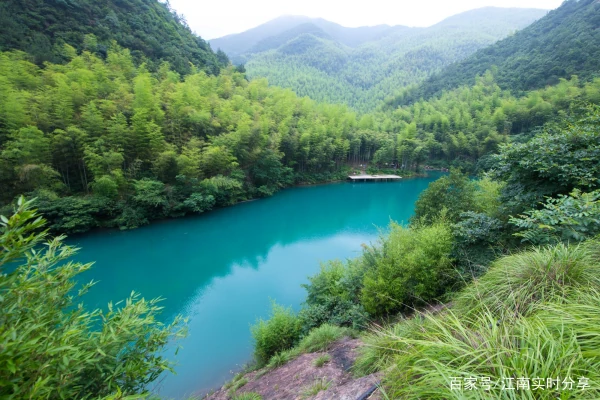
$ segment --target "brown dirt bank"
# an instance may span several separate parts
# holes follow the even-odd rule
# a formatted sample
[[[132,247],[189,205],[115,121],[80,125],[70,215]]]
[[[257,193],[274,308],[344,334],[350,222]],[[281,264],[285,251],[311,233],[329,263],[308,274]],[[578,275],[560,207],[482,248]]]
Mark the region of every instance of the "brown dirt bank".
[[[261,370],[246,374],[244,378],[249,381],[234,393],[253,392],[260,394],[264,400],[294,400],[299,399],[330,400],[353,400],[364,399],[377,400],[381,399],[377,390],[365,397],[379,381],[381,375],[375,374],[356,379],[349,370],[356,358],[356,348],[362,344],[361,340],[346,338],[333,344],[327,352],[322,352],[303,354],[294,360],[282,366],[265,373]],[[231,393],[226,389],[222,388],[207,397],[207,400],[226,400],[231,399]],[[316,382],[330,383],[326,389],[312,395],[307,392]],[[314,363],[316,359],[326,354],[330,355],[330,360],[321,367],[316,367]]]

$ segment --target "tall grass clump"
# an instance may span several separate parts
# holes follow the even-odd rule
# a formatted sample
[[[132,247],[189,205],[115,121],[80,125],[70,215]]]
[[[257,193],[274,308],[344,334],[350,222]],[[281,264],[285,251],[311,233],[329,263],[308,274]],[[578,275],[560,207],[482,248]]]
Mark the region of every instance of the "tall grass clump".
[[[600,288],[600,244],[596,241],[591,241],[576,245],[559,244],[555,246],[542,247],[502,258],[493,263],[486,275],[476,281],[459,294],[454,301],[454,310],[458,313],[470,315],[489,311],[498,318],[530,314],[538,304],[546,302],[560,302],[581,290],[590,287]]]
[[[489,399],[600,399],[600,300],[598,284],[598,243],[589,242],[579,245],[537,249],[500,259],[478,285],[465,289],[454,306],[437,315],[423,313],[421,321],[404,321],[396,326],[375,333],[365,339],[372,349],[365,349],[357,364],[368,372],[385,369],[386,375],[383,383],[388,397],[396,399]],[[474,390],[452,389],[452,382],[461,384],[474,378],[477,383]],[[518,379],[527,380],[530,389],[502,390],[502,386],[511,384],[515,388]],[[547,388],[547,379],[560,377],[560,389]],[[485,296],[480,296],[482,304],[475,303],[473,293],[482,294],[481,286],[486,289]],[[544,390],[533,388],[535,382],[543,384]],[[590,385],[584,389],[577,386],[586,381]],[[503,307],[509,308],[511,315],[503,314]],[[483,379],[488,379],[491,386],[487,389]],[[491,281],[498,286],[495,294]]]
[[[271,357],[283,351],[291,348],[297,343],[300,338],[301,332],[301,323],[298,317],[294,314],[293,310],[273,303],[270,319],[266,320],[260,319],[256,324],[251,327],[251,331],[255,344],[255,358],[259,366],[263,366],[269,361]]]
[[[418,314],[411,318],[389,326],[375,326],[366,334],[362,338],[364,345],[357,349],[358,355],[356,360],[352,368],[355,376],[363,376],[385,370],[393,365],[395,358],[400,352],[404,352],[410,350],[406,343],[397,340],[398,337],[410,337],[416,340],[423,333],[426,328],[425,319],[423,314]]]
[[[398,354],[395,359],[394,368],[388,372],[383,384],[391,398],[400,399],[426,398],[431,399],[466,398],[478,399],[497,398],[504,399],[527,398],[548,399],[559,398],[597,399],[600,394],[597,387],[584,391],[573,389],[559,392],[555,390],[539,391],[513,391],[501,390],[502,384],[512,381],[514,386],[517,377],[542,378],[545,386],[546,378],[569,377],[577,382],[580,377],[586,377],[591,382],[600,382],[600,355],[598,351],[585,353],[582,349],[582,340],[580,335],[597,326],[600,320],[587,320],[583,326],[575,327],[565,324],[553,326],[541,316],[524,317],[509,323],[495,324],[495,316],[488,312],[482,314],[473,319],[466,319],[449,310],[441,317],[428,316],[430,324],[424,334],[417,337],[397,337],[398,341],[409,350]],[[487,391],[482,388],[472,391],[451,390],[451,382],[456,379],[460,381],[470,377],[487,378],[500,385]],[[600,341],[596,336],[589,345],[600,349]]]
[[[354,336],[357,334],[352,329],[340,327],[328,324],[324,324],[319,327],[314,329],[299,343],[298,348],[301,353],[308,353],[328,350],[330,345],[334,342],[346,336]]]

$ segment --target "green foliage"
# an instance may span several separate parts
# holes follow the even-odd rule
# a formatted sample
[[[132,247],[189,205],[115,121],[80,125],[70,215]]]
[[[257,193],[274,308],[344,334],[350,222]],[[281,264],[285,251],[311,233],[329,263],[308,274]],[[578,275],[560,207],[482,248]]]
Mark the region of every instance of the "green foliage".
[[[405,227],[392,223],[389,237],[382,241],[379,254],[375,261],[375,266],[366,272],[364,279],[364,286],[361,293],[361,302],[370,314],[381,316],[406,309],[417,305],[426,304],[436,301],[456,283],[456,273],[451,263],[450,254],[452,247],[452,235],[449,226],[441,221],[429,226],[417,226]]]
[[[133,293],[126,301],[108,305],[108,311],[98,310],[86,311],[82,302],[84,294],[94,286],[92,282],[77,288],[76,276],[91,268],[91,264],[82,264],[69,261],[77,250],[63,244],[64,237],[49,239],[44,228],[45,222],[32,208],[32,203],[20,198],[14,216],[0,218],[0,245],[2,249],[0,285],[0,341],[2,348],[0,355],[0,396],[11,398],[98,398],[112,395],[125,396],[146,393],[146,386],[166,370],[171,370],[172,364],[160,355],[167,343],[182,335],[181,321],[178,317],[170,326],[164,326],[156,320],[160,310],[157,299],[148,301]]]
[[[305,353],[324,351],[328,350],[329,346],[336,341],[346,336],[353,336],[353,331],[349,329],[327,324],[324,324],[319,327],[312,330],[310,332],[298,345],[299,351]]]
[[[541,210],[532,210],[516,218],[511,218],[510,223],[517,227],[519,231],[515,235],[521,237],[523,241],[538,244],[555,243],[559,241],[583,241],[600,233],[600,190],[588,193],[582,193],[577,189],[568,196],[561,195],[557,198],[548,198]]]
[[[493,67],[498,73],[498,84],[504,89],[509,89],[516,93],[556,84],[562,78],[568,78],[575,74],[586,81],[597,77],[597,62],[600,58],[600,33],[597,28],[600,6],[595,0],[566,0],[558,9],[551,11],[543,18],[526,28],[491,46],[480,50],[465,60],[450,66],[440,73],[430,78],[420,87],[404,96],[401,104],[407,104],[421,98],[429,98],[444,90],[452,89],[464,85],[471,85],[477,75],[482,75]]]
[[[415,211],[414,220],[426,223],[431,223],[439,219],[443,215],[449,222],[459,222],[461,213],[475,209],[475,186],[471,180],[465,175],[453,169],[449,175],[445,176],[430,184],[426,190],[422,192],[415,205]]]
[[[326,323],[341,326],[351,327],[355,329],[362,329],[368,324],[368,316],[359,300],[365,269],[360,259],[347,261],[346,265],[339,261],[333,261],[321,266],[321,272],[309,278],[309,284],[302,285],[307,291],[306,306],[301,309],[299,315],[305,333]]]
[[[600,245],[596,242],[587,242],[582,244],[569,246],[561,244],[551,247],[534,248],[530,251],[504,257],[494,262],[487,273],[457,296],[454,302],[454,309],[462,315],[473,315],[486,312],[498,318],[528,315],[540,304],[546,302],[559,302],[568,297],[573,296],[589,287],[600,289]]]
[[[472,277],[476,277],[485,272],[490,264],[504,249],[503,233],[506,226],[499,220],[482,213],[470,212],[460,214],[461,221],[459,223],[452,225],[452,231],[454,238],[452,257],[457,260],[457,267],[461,272],[464,278],[468,280]]]
[[[426,313],[385,328],[379,329],[365,338],[366,343],[357,361],[357,372],[364,374],[376,371],[385,371],[383,386],[390,398],[423,398],[442,399],[455,398],[478,399],[490,398],[511,399],[519,392],[501,390],[504,380],[517,377],[541,378],[545,384],[546,377],[572,378],[575,382],[572,389],[563,388],[561,379],[561,398],[596,399],[599,394],[597,386],[590,386],[586,390],[576,389],[580,377],[588,378],[591,383],[600,378],[598,374],[600,363],[597,349],[600,344],[596,326],[600,322],[597,304],[600,299],[598,280],[598,243],[589,242],[583,245],[567,247],[560,245],[540,251],[536,250],[503,258],[479,281],[466,289],[448,309],[436,314]],[[475,390],[451,390],[451,382],[460,382],[469,377],[488,377],[492,383],[491,391],[484,391],[479,380]],[[557,390],[528,392],[537,399],[555,399]],[[527,269],[528,262],[541,265],[554,265],[548,271]],[[530,304],[516,312],[512,303],[518,296],[521,305]],[[484,292],[476,300],[473,294]],[[517,296],[510,296],[511,287]],[[506,301],[507,293],[513,300]],[[537,283],[528,286],[529,280]],[[473,300],[464,302],[465,297]]]
[[[409,337],[415,339],[426,329],[425,318],[420,314],[415,314],[411,318],[403,319],[402,321],[386,327],[375,326],[369,330],[366,334],[361,337],[363,345],[357,349],[358,355],[356,360],[352,368],[353,373],[357,376],[366,376],[377,372],[384,371],[393,365],[396,356],[402,352],[407,351],[410,347],[403,343],[398,341],[397,338]]]
[[[494,179],[506,181],[506,185],[503,191],[503,203],[513,213],[520,213],[526,210],[535,208],[546,196],[567,195],[575,189],[587,191],[600,187],[599,179],[600,175],[600,109],[597,105],[584,108],[582,115],[575,115],[572,121],[568,120],[556,125],[551,124],[526,143],[505,145],[495,158],[496,164]]]
[[[297,343],[300,338],[301,330],[300,321],[291,309],[273,303],[270,318],[267,320],[260,319],[251,328],[252,335],[254,340],[254,350],[255,358],[259,365],[265,365],[272,356],[282,351],[290,349]]]
[[[328,354],[325,354],[321,355],[314,360],[313,365],[318,368],[320,368],[330,361],[331,360],[331,356]]]
[[[131,50],[137,63],[145,62],[154,69],[158,69],[162,62],[169,62],[176,71],[181,74],[190,73],[195,66],[217,75],[220,67],[229,65],[229,61],[224,54],[215,54],[206,42],[191,32],[183,17],[177,14],[168,4],[153,0],[141,0],[133,2],[97,1],[60,1],[50,2],[38,0],[15,1],[11,0],[2,2],[0,10],[0,48],[4,50],[15,49],[29,52],[36,63],[69,61],[71,54],[63,50],[63,45],[67,44],[78,51],[87,51],[105,57],[113,42]]]
[[[294,347],[293,349],[282,351],[272,356],[266,366],[267,369],[270,370],[286,364],[299,356],[301,353],[298,348],[299,347]]]

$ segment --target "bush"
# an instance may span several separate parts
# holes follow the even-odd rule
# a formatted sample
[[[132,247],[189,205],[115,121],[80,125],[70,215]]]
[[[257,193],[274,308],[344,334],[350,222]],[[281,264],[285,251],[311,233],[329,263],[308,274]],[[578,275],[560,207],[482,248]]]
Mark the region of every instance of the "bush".
[[[505,316],[528,315],[542,302],[559,302],[585,288],[591,286],[600,289],[600,244],[595,241],[569,246],[561,244],[551,247],[544,247],[502,258],[493,263],[487,274],[467,288],[455,298],[454,309],[465,315],[489,312],[497,318]]]
[[[125,396],[145,393],[148,385],[166,370],[171,370],[172,364],[161,356],[166,345],[183,334],[180,317],[166,327],[156,321],[159,311],[158,300],[147,301],[134,294],[118,307],[109,304],[107,313],[98,309],[87,312],[81,301],[93,284],[88,284],[75,291],[77,275],[91,268],[91,264],[82,264],[69,261],[77,250],[63,244],[64,236],[47,241],[47,232],[43,231],[45,222],[31,207],[31,203],[20,199],[15,214],[9,218],[2,216],[0,224],[0,267],[3,272],[0,277],[0,398],[45,398],[50,399],[83,398],[100,398],[112,395]]]
[[[340,261],[332,261],[326,264],[322,265],[319,273],[309,278],[309,284],[302,285],[307,291],[306,307],[300,311],[304,334],[325,323],[342,326],[348,326],[358,330],[365,327],[368,321],[368,315],[360,303],[360,293],[366,268],[362,259],[358,259],[350,260],[345,264]]]
[[[574,190],[569,196],[561,195],[554,199],[548,198],[542,210],[533,210],[526,212],[518,218],[511,218],[509,222],[522,231],[514,235],[522,237],[522,241],[537,244],[543,244],[574,241],[573,242],[586,240],[600,233],[600,190],[588,193],[582,193],[578,190]]]
[[[375,259],[375,267],[367,271],[364,280],[364,287],[361,294],[361,301],[366,311],[373,315],[386,315],[421,304],[437,301],[446,291],[451,290],[456,281],[456,273],[452,266],[450,255],[452,248],[452,237],[449,226],[441,221],[429,226],[413,226],[408,229],[392,222],[390,236],[382,242],[382,247]]]
[[[251,331],[255,344],[255,357],[257,362],[261,367],[269,361],[271,357],[280,352],[291,348],[300,340],[301,330],[300,320],[294,313],[291,308],[287,308],[273,303],[270,319],[266,320],[260,319],[256,324],[251,327]]]
[[[412,220],[428,223],[432,223],[440,218],[442,214],[442,210],[446,210],[446,218],[451,222],[458,222],[460,219],[460,213],[476,210],[475,193],[476,186],[469,178],[456,169],[452,169],[450,174],[441,178],[430,184],[426,190],[422,192],[415,204],[415,214]]]

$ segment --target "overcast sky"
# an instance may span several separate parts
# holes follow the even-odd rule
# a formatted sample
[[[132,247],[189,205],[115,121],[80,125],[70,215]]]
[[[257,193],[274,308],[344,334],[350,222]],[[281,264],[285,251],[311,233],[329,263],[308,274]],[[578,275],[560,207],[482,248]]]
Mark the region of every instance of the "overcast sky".
[[[348,27],[367,26],[382,24],[416,26],[430,26],[450,16],[469,10],[487,6],[510,7],[523,7],[549,9],[557,8],[563,0],[360,0],[244,0],[224,0],[210,1],[188,0],[170,0],[171,6],[186,17],[188,24],[194,32],[206,39],[211,39],[234,33],[242,32],[282,15],[301,15],[311,17],[320,17]]]

